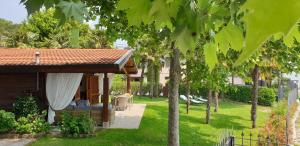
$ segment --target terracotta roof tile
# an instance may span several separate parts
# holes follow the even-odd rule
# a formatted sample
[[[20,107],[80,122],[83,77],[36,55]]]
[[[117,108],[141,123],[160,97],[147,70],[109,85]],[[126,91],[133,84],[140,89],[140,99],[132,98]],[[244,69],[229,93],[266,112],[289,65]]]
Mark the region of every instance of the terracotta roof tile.
[[[128,52],[130,51],[128,50],[106,49],[25,49],[9,48],[4,49],[0,49],[0,66],[4,66],[25,65],[35,65],[35,53],[38,52],[40,53],[40,65],[53,65],[88,64],[113,64]]]

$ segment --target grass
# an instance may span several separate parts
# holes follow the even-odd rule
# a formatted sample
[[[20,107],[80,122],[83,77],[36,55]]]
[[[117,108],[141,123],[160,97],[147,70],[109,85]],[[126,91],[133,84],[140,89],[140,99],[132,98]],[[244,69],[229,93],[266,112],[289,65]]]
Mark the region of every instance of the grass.
[[[146,103],[147,105],[141,124],[139,129],[134,130],[122,129],[109,129],[97,131],[96,137],[88,138],[80,138],[76,139],[72,138],[63,138],[45,137],[36,141],[31,144],[33,146],[43,146],[50,145],[61,146],[65,145],[76,146],[98,145],[107,146],[133,146],[137,145],[150,146],[162,146],[167,145],[168,104],[166,98],[158,98],[152,99],[144,97],[135,97],[135,103]],[[186,146],[198,145],[201,146],[210,146],[215,144],[218,140],[219,135],[226,129],[233,129],[236,134],[241,134],[242,130],[249,132],[251,126],[250,113],[251,106],[252,105],[224,100],[220,102],[220,108],[218,113],[212,112],[211,124],[204,124],[205,120],[205,105],[200,105],[191,106],[190,112],[187,116],[185,112],[185,104],[180,102],[180,144]],[[258,129],[264,125],[264,123],[268,116],[270,108],[258,106],[258,116],[257,123],[258,127],[252,131],[257,134]]]

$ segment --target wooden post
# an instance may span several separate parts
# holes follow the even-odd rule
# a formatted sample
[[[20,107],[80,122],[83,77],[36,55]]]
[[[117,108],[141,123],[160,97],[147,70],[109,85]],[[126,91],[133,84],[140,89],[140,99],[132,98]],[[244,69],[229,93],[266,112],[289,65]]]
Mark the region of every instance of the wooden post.
[[[109,80],[107,76],[107,73],[104,73],[103,84],[103,113],[102,118],[103,116],[103,128],[109,128],[109,110],[108,112],[109,108],[108,110],[109,102]]]
[[[130,78],[129,74],[127,74],[127,93],[131,94],[131,89]]]

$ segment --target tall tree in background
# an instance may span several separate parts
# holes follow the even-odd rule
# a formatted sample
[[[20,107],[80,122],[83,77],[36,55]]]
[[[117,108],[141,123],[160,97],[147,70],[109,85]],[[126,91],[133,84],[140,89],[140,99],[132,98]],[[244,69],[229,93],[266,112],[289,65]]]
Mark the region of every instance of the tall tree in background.
[[[38,48],[68,48],[72,47],[85,48],[106,48],[111,46],[111,42],[107,38],[104,30],[94,30],[90,28],[88,24],[81,24],[77,22],[72,21],[68,21],[61,26],[58,19],[54,18],[54,9],[49,9],[46,11],[38,12],[29,17],[27,21],[23,22],[15,33],[11,33],[9,37],[6,42],[6,47],[12,47],[31,48],[29,47]],[[75,25],[79,28],[80,32],[80,36],[77,41],[79,43],[73,47],[70,37],[72,30],[73,25]]]
[[[18,24],[14,24],[13,22],[0,18],[0,47],[2,47],[6,46],[6,40],[13,34],[18,30],[19,26]]]

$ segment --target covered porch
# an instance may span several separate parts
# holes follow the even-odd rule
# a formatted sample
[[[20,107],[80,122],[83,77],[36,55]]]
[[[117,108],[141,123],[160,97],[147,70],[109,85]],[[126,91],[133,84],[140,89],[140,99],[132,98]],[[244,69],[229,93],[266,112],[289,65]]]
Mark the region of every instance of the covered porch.
[[[134,61],[131,57],[133,52],[130,50],[102,49],[1,49],[0,57],[3,59],[0,62],[0,76],[3,75],[8,74],[12,77],[12,74],[32,74],[35,80],[31,84],[30,90],[38,95],[43,99],[47,101],[46,105],[49,107],[48,116],[48,122],[49,120],[49,113],[54,112],[58,113],[68,107],[73,100],[88,100],[91,106],[101,104],[102,112],[101,114],[102,124],[104,128],[109,128],[109,112],[110,104],[109,91],[113,76],[113,74],[125,74],[127,77],[127,93],[131,94],[130,79],[129,74],[133,74],[137,73],[137,69],[135,65]],[[32,84],[36,84],[33,90]],[[62,82],[63,79],[66,82]],[[74,79],[77,80],[75,83]]]

